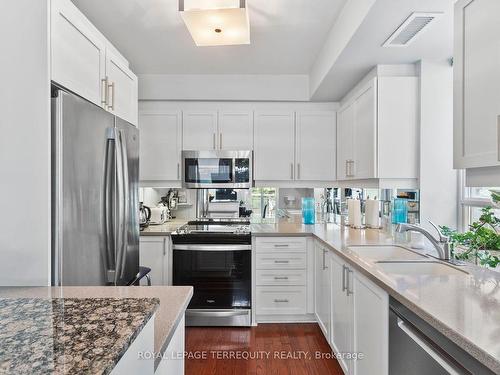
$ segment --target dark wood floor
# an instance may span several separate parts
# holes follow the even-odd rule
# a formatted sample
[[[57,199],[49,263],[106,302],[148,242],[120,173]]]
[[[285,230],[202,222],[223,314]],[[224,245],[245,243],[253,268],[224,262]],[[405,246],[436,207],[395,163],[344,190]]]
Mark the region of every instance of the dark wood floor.
[[[343,374],[337,360],[329,358],[317,359],[317,353],[331,354],[330,348],[317,324],[260,324],[256,327],[249,328],[219,327],[186,327],[186,351],[192,356],[186,358],[186,375],[315,375],[339,375]],[[205,358],[194,359],[194,354]],[[248,360],[242,357],[248,355]],[[240,359],[235,358],[240,355]]]

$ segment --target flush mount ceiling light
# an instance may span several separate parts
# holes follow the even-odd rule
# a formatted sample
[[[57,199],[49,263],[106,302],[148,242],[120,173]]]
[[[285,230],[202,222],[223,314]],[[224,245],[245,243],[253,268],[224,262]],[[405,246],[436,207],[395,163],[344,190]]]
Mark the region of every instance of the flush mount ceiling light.
[[[246,7],[246,0],[179,0],[179,10],[184,21],[189,31],[197,46],[214,46],[229,45],[250,44],[250,32],[248,10]]]

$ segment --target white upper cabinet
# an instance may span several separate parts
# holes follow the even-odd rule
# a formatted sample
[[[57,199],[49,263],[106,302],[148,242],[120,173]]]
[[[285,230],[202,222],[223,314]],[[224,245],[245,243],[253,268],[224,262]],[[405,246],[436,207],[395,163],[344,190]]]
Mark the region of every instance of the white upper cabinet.
[[[341,109],[338,113],[337,122],[337,178],[340,180],[344,180],[351,177],[350,172],[351,164],[354,159],[354,155],[353,151],[354,147],[353,143],[354,139],[353,135],[354,129],[354,104],[349,104]]]
[[[498,17],[500,13],[500,0],[458,0],[455,5],[455,17],[454,76],[454,167],[458,169],[494,166],[500,165],[498,150],[498,131],[500,111],[500,23]]]
[[[253,150],[253,111],[219,111],[218,132],[218,148],[221,150]]]
[[[110,47],[106,49],[106,86],[107,108],[110,112],[131,123],[137,125],[138,97],[138,80],[136,75],[129,69],[127,61],[126,61]]]
[[[217,119],[218,115],[217,111],[192,111],[188,110],[183,112],[183,150],[217,150]]]
[[[130,71],[127,60],[122,57],[119,53],[79,10],[70,0],[51,0],[50,30],[51,44],[51,77],[52,81],[101,107],[123,119],[137,126],[138,91],[137,78],[134,73]]]
[[[331,181],[336,179],[336,133],[335,129],[336,117],[335,112],[316,112],[296,112],[296,180],[303,180]]]
[[[355,117],[353,132],[353,146],[354,157],[350,166],[352,175],[357,179],[365,179],[377,177],[376,168],[377,159],[376,156],[376,144],[377,140],[376,136],[377,118],[377,94],[376,81],[372,80],[361,92],[357,97],[354,103],[354,119]]]
[[[390,181],[412,180],[411,184],[415,184],[418,176],[418,77],[377,77],[369,80],[356,90],[349,100],[344,103],[339,111],[337,129],[337,147],[338,151],[337,174],[339,180],[359,180],[376,179]]]
[[[180,181],[181,177],[181,131],[182,115],[180,111],[141,111],[139,117],[140,141],[140,180],[150,183],[165,181]]]
[[[69,0],[51,0],[51,77],[53,81],[71,90],[99,106],[104,106],[104,90],[106,47],[106,40]]]
[[[255,112],[254,137],[254,172],[255,180],[280,181],[293,180],[295,175],[294,148],[294,112],[266,112]]]

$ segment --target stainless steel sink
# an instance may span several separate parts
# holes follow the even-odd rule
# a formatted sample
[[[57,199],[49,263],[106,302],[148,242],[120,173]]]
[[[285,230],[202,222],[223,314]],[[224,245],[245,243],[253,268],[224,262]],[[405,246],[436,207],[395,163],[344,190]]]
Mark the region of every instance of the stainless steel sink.
[[[421,276],[464,276],[468,274],[465,270],[460,269],[442,262],[434,261],[380,261],[376,263],[377,267],[385,273],[398,275]]]
[[[355,253],[359,256],[369,261],[373,262],[389,260],[393,261],[422,260],[428,260],[428,257],[408,249],[401,246],[393,245],[387,245],[383,246],[377,245],[379,246],[352,246],[348,249]]]

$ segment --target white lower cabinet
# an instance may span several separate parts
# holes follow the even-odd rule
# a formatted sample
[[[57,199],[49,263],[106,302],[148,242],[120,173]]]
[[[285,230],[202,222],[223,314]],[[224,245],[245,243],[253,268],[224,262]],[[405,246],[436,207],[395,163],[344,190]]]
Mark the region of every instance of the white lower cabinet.
[[[257,321],[302,321],[307,320],[308,314],[312,312],[312,301],[309,308],[309,296],[312,296],[312,284],[308,282],[308,276],[312,270],[312,264],[308,263],[307,249],[308,243],[306,237],[258,237],[256,241],[256,250],[255,259],[256,263],[255,280],[255,294]],[[313,317],[311,313],[309,320]]]
[[[169,252],[170,237],[144,236],[140,238],[139,251],[139,260],[140,266],[143,266],[151,268],[150,276],[152,285],[171,285],[170,281],[171,275],[169,271],[169,267],[170,263],[169,258],[170,250]],[[146,285],[146,280],[142,279],[141,285]]]
[[[389,307],[387,293],[354,269],[350,264],[345,262],[335,255],[331,253],[331,274],[332,280],[331,285],[332,323],[331,346],[336,353],[340,354],[339,361],[345,373],[351,375],[388,375],[388,329]],[[351,353],[359,358],[352,359]]]
[[[330,256],[330,251],[322,246],[316,241],[314,250],[315,256],[315,310],[315,315],[318,323],[328,341],[330,341],[331,329],[331,273],[329,268]]]
[[[185,341],[185,319],[184,316],[179,323],[172,337],[170,342],[162,356],[162,360],[161,361],[156,369],[155,374],[160,375],[184,375],[185,359],[184,361]]]

